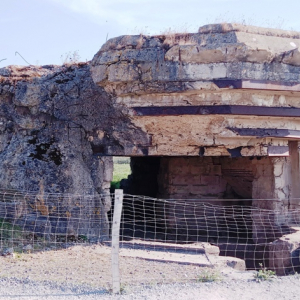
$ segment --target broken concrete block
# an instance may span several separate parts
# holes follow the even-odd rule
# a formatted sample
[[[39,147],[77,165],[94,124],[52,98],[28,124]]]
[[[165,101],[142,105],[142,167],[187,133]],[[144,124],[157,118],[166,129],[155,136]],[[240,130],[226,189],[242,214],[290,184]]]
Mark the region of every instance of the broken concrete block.
[[[269,258],[269,268],[275,271],[277,275],[284,275],[293,274],[300,271],[300,227],[292,227],[291,230],[295,232],[283,236],[271,243],[270,242],[268,252]]]

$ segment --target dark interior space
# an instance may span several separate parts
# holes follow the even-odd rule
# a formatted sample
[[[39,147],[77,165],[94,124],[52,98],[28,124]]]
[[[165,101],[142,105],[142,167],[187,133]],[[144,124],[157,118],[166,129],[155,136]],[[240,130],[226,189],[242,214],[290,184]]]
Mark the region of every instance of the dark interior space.
[[[131,157],[130,163],[132,174],[128,176],[128,178],[121,181],[120,188],[123,189],[125,194],[136,195],[141,195],[156,198],[158,193],[158,176],[160,165],[160,157]]]
[[[159,219],[163,219],[159,214],[160,210],[157,206],[158,202],[150,198],[156,198],[158,194],[158,175],[160,167],[160,157],[132,157],[130,164],[132,173],[128,177],[128,179],[121,180],[120,188],[124,190],[124,194],[135,195],[141,197],[125,196],[123,200],[123,206],[121,236],[125,239],[131,239],[132,237],[143,238],[150,238],[155,239],[158,231],[162,231],[164,230],[163,226],[159,226]]]
[[[186,170],[187,166],[200,173],[207,161],[212,161],[208,158],[198,158],[172,157],[164,157],[171,169],[166,169],[161,165],[162,157],[131,157],[131,175],[121,181],[120,187],[124,192],[122,223],[123,228],[121,234],[125,240],[133,237],[162,240],[179,243],[204,242],[210,242],[214,243],[234,241],[245,242],[252,237],[252,228],[250,210],[246,208],[251,206],[251,200],[246,200],[243,196],[250,196],[253,176],[249,176],[250,172],[242,171],[243,166],[242,159],[234,160],[234,166],[231,170],[228,166],[232,164],[230,157],[225,159],[224,174],[214,171],[217,165],[212,163],[206,168],[208,173],[201,174],[206,180],[200,187],[210,192],[210,184],[214,189],[220,177],[227,182],[226,187],[218,200],[199,195],[187,196],[185,200],[170,200],[167,204],[155,198],[166,193],[160,189],[166,187],[179,192],[186,187],[182,184],[172,187],[172,169],[175,165],[178,175],[183,178],[183,182],[193,176]],[[169,172],[168,182],[163,184],[157,181],[164,179],[163,172]],[[171,194],[166,199],[173,199]],[[222,160],[217,161],[221,167]],[[207,178],[213,181],[207,183]],[[244,159],[246,163],[249,159]]]

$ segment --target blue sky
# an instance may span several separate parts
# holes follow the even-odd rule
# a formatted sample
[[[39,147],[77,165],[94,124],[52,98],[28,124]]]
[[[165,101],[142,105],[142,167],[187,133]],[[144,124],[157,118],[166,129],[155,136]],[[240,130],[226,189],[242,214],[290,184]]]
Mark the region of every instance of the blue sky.
[[[300,0],[279,1],[275,0],[179,0],[51,0],[0,0],[0,24],[1,28],[0,43],[0,67],[13,64],[22,65],[28,64],[15,52],[19,52],[30,64],[61,64],[65,58],[67,54],[78,53],[81,61],[91,60],[93,56],[100,48],[107,38],[129,34],[159,34],[170,30],[196,32],[199,27],[205,24],[221,22],[240,22],[253,25],[300,31]]]

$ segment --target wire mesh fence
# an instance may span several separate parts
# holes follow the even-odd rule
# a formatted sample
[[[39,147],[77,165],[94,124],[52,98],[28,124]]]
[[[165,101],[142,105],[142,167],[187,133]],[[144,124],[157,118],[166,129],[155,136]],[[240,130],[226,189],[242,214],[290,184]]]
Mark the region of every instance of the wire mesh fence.
[[[289,209],[282,206],[272,209],[263,209],[257,206],[252,206],[252,200],[230,199],[177,199],[167,200],[138,196],[125,195],[124,199],[122,221],[122,238],[125,239],[137,237],[146,240],[167,241],[181,244],[195,242],[231,243],[232,241],[240,243],[248,243],[254,239],[254,235],[260,237],[261,243],[274,241],[277,238],[294,231],[293,227],[299,226],[300,218],[300,205],[295,209]],[[282,204],[280,200],[271,200],[262,199],[263,202],[277,203]],[[256,205],[260,201],[256,200]]]
[[[289,209],[287,202],[275,200],[207,199],[159,199],[140,196],[124,195],[118,238],[120,242],[119,257],[121,284],[149,284],[194,281],[206,281],[219,279],[222,271],[229,268],[239,270],[259,270],[262,266],[275,271],[279,276],[300,271],[300,207]],[[29,278],[35,280],[52,280],[67,283],[110,287],[112,282],[112,260],[111,251],[113,208],[107,212],[110,201],[114,203],[114,195],[85,195],[53,194],[0,190],[0,258],[1,262],[0,276]],[[274,209],[260,208],[268,206]]]
[[[239,270],[243,270],[243,265],[238,259],[245,261],[246,270],[259,270],[263,268],[271,269],[279,275],[293,274],[300,271],[300,206],[291,209],[286,205],[287,201],[268,199],[255,200],[229,199],[170,199],[166,200],[139,196],[125,195],[124,197],[120,236],[121,248],[121,255],[132,256],[140,259],[136,264],[137,268],[143,259],[154,263],[161,262],[168,264],[163,269],[162,274],[170,273],[169,281],[199,280],[203,271],[200,267],[215,268],[231,266]],[[134,279],[127,276],[122,276],[125,282],[136,280],[147,280],[139,273]],[[157,280],[157,276],[148,274],[147,281]],[[157,266],[153,264],[152,270],[158,270]],[[179,270],[178,264],[187,270]],[[132,254],[127,254],[125,249],[130,250]],[[271,207],[274,209],[265,209],[260,207]],[[174,270],[170,271],[173,263]]]
[[[104,240],[109,239],[109,222],[106,211],[111,199],[111,194],[100,195],[96,194],[50,194],[42,192],[31,192],[7,190],[0,190],[0,276],[36,280],[55,281],[53,282],[107,287],[111,282],[110,249],[99,244]]]
[[[30,244],[33,250],[41,250],[48,247],[46,246],[58,248],[64,246],[69,242],[78,243],[85,243],[89,241],[99,241],[108,238],[109,230],[109,224],[104,207],[106,202],[110,202],[111,195],[99,195],[53,194],[30,192],[19,192],[7,190],[0,190],[0,249],[10,247],[21,251],[26,244]]]

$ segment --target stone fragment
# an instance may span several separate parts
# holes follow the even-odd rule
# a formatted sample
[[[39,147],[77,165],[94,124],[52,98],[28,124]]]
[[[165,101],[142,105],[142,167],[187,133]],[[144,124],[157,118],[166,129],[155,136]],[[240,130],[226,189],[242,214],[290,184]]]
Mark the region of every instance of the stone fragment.
[[[217,258],[211,257],[210,256],[210,261],[214,264],[220,268],[221,267],[229,267],[235,270],[240,271],[245,271],[246,269],[245,261],[241,259],[234,257],[218,256]]]
[[[212,255],[219,256],[220,252],[220,250],[218,246],[212,245],[208,243],[204,243],[202,244],[206,254],[208,255]]]
[[[27,245],[22,248],[23,251],[31,252],[29,251],[33,250],[33,246],[30,244]]]
[[[4,256],[9,256],[14,257],[14,249],[12,248],[8,248],[4,249],[4,250],[1,255]]]
[[[278,239],[273,242],[269,244],[269,268],[275,271],[277,275],[286,275],[293,274],[300,271],[300,227],[291,227],[292,233],[284,235]]]

